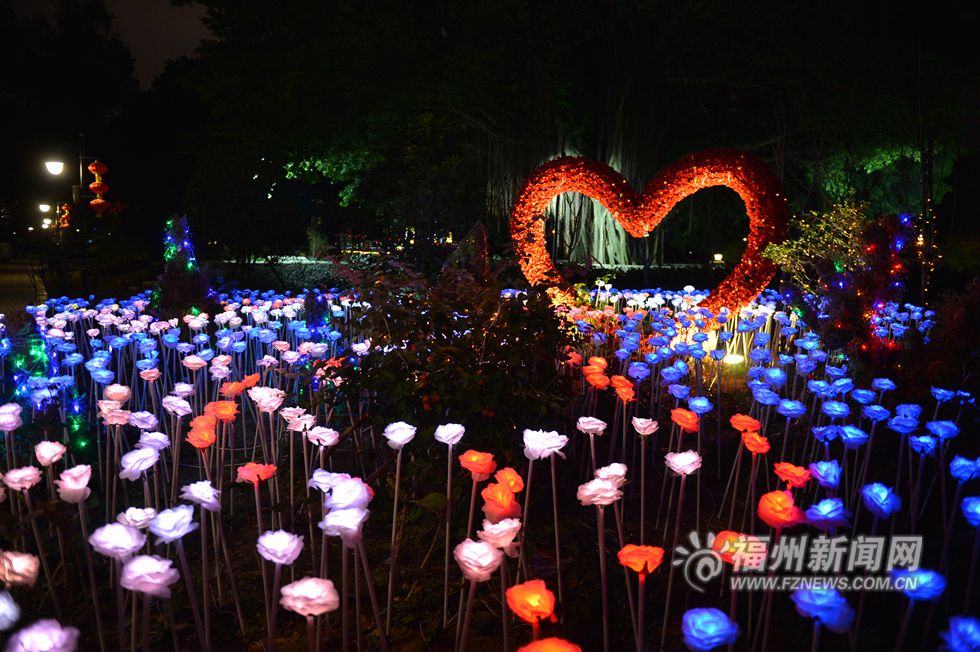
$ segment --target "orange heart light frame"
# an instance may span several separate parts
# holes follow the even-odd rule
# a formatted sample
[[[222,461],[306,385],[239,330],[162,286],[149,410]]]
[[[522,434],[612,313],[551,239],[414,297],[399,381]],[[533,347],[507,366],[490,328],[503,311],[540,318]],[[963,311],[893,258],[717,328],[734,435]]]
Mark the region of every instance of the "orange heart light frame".
[[[646,237],[680,201],[704,188],[722,186],[733,189],[744,202],[750,225],[746,249],[741,260],[701,305],[716,313],[722,307],[737,310],[755,299],[773,278],[777,267],[760,255],[769,242],[782,242],[786,235],[788,215],[786,199],[772,170],[758,157],[739,150],[717,149],[691,154],[673,163],[649,181],[641,194],[637,193],[623,176],[603,163],[585,157],[561,157],[544,164],[529,177],[515,203],[510,220],[511,236],[524,274],[531,285],[547,285],[549,294],[557,302],[569,303],[575,299],[570,287],[555,265],[546,247],[544,211],[553,198],[568,192],[580,193],[601,203],[632,237]]]

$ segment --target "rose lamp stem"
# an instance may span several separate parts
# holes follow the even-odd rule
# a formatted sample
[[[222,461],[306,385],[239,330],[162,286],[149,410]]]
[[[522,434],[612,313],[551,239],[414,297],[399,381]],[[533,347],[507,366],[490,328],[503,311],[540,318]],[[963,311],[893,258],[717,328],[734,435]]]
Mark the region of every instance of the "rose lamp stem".
[[[318,639],[317,634],[316,618],[312,616],[307,616],[306,619],[307,639],[309,652],[316,652]]]
[[[470,625],[477,582],[471,580],[467,597],[464,618],[461,631],[459,643],[457,648],[459,652],[465,652],[467,647],[468,631]]]
[[[560,608],[563,604],[563,587],[561,561],[559,524],[557,494],[556,467],[555,455],[550,456],[551,470],[551,478],[554,530],[555,552],[558,598],[558,604]]]
[[[645,587],[646,573],[639,573],[638,578],[638,584],[637,629],[636,633],[637,641],[637,652],[643,652],[644,636],[644,628]]]
[[[609,633],[608,610],[608,599],[606,565],[605,536],[604,507],[597,504],[597,516],[598,538],[599,559],[601,587],[603,638],[603,652],[609,652]]]
[[[448,451],[446,486],[445,540],[444,563],[444,585],[443,608],[443,628],[445,629],[448,625],[448,600],[449,566],[451,531],[452,499],[452,463],[453,457],[452,452],[453,446],[449,443]]]
[[[191,575],[184,548],[181,539],[177,539],[176,546],[183,573],[189,601],[191,605],[197,633],[203,649],[207,652],[210,648],[208,639],[206,638],[201,619],[200,611],[197,602],[197,598],[194,589]]]
[[[366,584],[378,631],[380,646],[382,652],[387,652],[387,644],[374,587],[371,570],[368,562],[363,540],[359,538],[358,543],[358,550],[362,565]]]
[[[282,564],[275,563],[272,594],[272,600],[270,606],[270,612],[268,633],[267,648],[268,652],[273,652],[275,649],[275,638],[277,627],[279,604],[275,597],[279,594],[281,579]]]
[[[640,441],[640,545],[645,545],[645,517],[646,513],[645,504],[645,488],[646,466],[646,436],[641,436]]]
[[[672,562],[668,576],[668,582],[667,591],[665,595],[665,603],[660,644],[660,649],[665,649],[665,644],[670,606],[671,592],[673,581],[675,567]],[[684,488],[687,475],[681,475],[680,482],[680,488],[678,500],[678,506],[671,551],[671,561],[673,561],[678,542],[684,493]]]
[[[396,569],[396,559],[397,551],[396,549],[397,521],[399,501],[399,492],[401,471],[402,449],[399,449],[396,458],[396,470],[394,490],[394,500],[392,518],[390,549],[390,559],[386,606],[385,635],[390,635],[392,615],[392,608]]]
[[[98,597],[98,592],[91,551],[89,545],[82,545],[85,554],[88,570],[93,609],[95,614],[97,633],[101,652],[105,652],[104,630],[102,625],[101,606]],[[80,527],[84,543],[88,541],[88,530],[84,502],[77,503],[79,513]]]
[[[500,567],[501,591],[500,589],[502,634],[503,650],[509,652],[509,612],[506,600],[507,580],[507,559],[503,558]]]

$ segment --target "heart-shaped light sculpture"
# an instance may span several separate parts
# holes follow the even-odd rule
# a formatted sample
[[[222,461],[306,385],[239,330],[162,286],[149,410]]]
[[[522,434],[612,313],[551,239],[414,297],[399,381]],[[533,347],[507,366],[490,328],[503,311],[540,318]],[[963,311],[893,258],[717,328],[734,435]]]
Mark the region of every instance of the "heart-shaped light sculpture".
[[[640,195],[623,176],[603,163],[583,157],[561,157],[544,164],[528,178],[513,208],[510,225],[512,238],[523,272],[531,285],[546,285],[553,300],[570,303],[574,296],[568,283],[555,267],[546,245],[544,212],[552,199],[566,192],[580,193],[601,203],[631,236],[639,238],[647,236],[681,200],[704,188],[722,186],[733,189],[744,202],[750,226],[745,251],[741,260],[701,305],[715,312],[722,307],[737,310],[757,297],[774,276],[777,267],[761,255],[768,242],[780,242],[785,238],[788,218],[786,199],[772,170],[758,157],[739,150],[719,149],[691,154],[673,163],[649,181]]]

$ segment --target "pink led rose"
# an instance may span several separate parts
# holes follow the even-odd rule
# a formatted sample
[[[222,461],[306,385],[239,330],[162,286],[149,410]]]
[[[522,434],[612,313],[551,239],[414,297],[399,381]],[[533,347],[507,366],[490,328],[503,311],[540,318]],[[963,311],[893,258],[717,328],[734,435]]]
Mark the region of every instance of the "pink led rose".
[[[141,530],[146,529],[151,521],[156,517],[157,511],[152,508],[146,508],[128,507],[125,511],[118,514],[116,519],[118,523]]]
[[[104,398],[108,400],[116,401],[124,405],[131,397],[131,391],[129,387],[121,384],[110,384],[105,387],[104,392]]]
[[[311,577],[307,577],[281,587],[280,603],[285,609],[306,617],[316,617],[337,609],[340,603],[339,594],[330,580]]]
[[[642,436],[650,435],[656,432],[659,428],[658,422],[652,419],[633,417],[632,420],[632,424],[637,433]]]
[[[592,417],[583,416],[578,419],[576,426],[577,429],[584,434],[600,436],[604,434],[607,424],[602,420]]]
[[[328,447],[335,446],[339,441],[339,433],[333,429],[320,426],[315,426],[306,431],[306,437],[310,443],[319,446],[324,446]]]
[[[508,557],[517,557],[518,555],[514,541],[521,528],[521,523],[520,519],[514,518],[507,518],[494,523],[488,520],[483,520],[483,529],[477,532],[478,539],[487,542],[502,550]]]
[[[62,627],[58,621],[53,619],[44,619],[38,621],[14,634],[7,643],[6,652],[76,652],[80,631],[74,627]]]
[[[123,567],[119,582],[123,588],[155,597],[167,599],[171,597],[170,586],[179,580],[179,572],[172,567],[172,561],[153,555],[138,555],[127,561]]]
[[[7,432],[11,432],[19,428],[23,424],[21,416],[22,408],[18,403],[9,403],[4,405],[0,406],[0,430]]]
[[[144,545],[147,537],[137,528],[119,523],[110,523],[95,530],[89,537],[89,542],[98,553],[111,558],[123,560],[127,559]]]
[[[488,580],[499,567],[504,558],[503,552],[494,545],[486,541],[474,541],[470,539],[466,539],[455,547],[453,554],[465,578],[470,581],[482,582]]]
[[[42,466],[47,467],[61,460],[67,448],[62,444],[58,442],[44,440],[35,445],[35,455]]]
[[[210,481],[203,480],[183,486],[180,498],[196,504],[208,511],[215,512],[220,511],[221,507],[220,497],[222,493],[212,485]]]
[[[689,451],[669,453],[665,455],[665,460],[667,467],[677,475],[684,476],[691,474],[700,468],[702,460],[696,451],[690,450]]]
[[[31,466],[27,466],[9,470],[3,478],[3,480],[7,487],[16,491],[24,491],[28,490],[41,481],[41,472],[37,467]]]
[[[299,556],[303,548],[303,537],[281,530],[267,531],[258,537],[256,546],[258,553],[266,560],[278,565],[291,565]]]
[[[24,586],[33,587],[37,580],[40,564],[39,559],[31,554],[12,551],[1,551],[0,556],[0,579],[8,586]]]
[[[611,504],[622,497],[622,493],[614,482],[600,478],[596,478],[579,486],[577,493],[577,498],[583,506],[606,506]]]
[[[87,499],[91,492],[88,486],[91,476],[91,466],[82,464],[71,468],[61,472],[60,479],[55,481],[60,498],[65,502],[70,503],[80,503]]]

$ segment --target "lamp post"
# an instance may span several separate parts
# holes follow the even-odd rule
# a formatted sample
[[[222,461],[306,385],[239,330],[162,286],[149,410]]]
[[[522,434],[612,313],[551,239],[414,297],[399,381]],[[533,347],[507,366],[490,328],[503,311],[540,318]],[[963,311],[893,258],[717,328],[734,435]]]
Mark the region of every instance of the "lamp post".
[[[71,201],[81,217],[81,233],[82,237],[81,248],[81,277],[83,294],[87,295],[89,291],[89,279],[87,265],[87,254],[89,234],[87,226],[87,213],[82,201],[83,197],[85,160],[95,160],[84,155],[84,146],[85,138],[84,134],[79,134],[78,175],[77,185],[73,183]],[[60,160],[49,160],[44,162],[45,169],[51,176],[60,176],[65,168],[65,163]],[[60,235],[61,225],[56,223],[55,227],[59,232],[59,245],[61,241]]]

